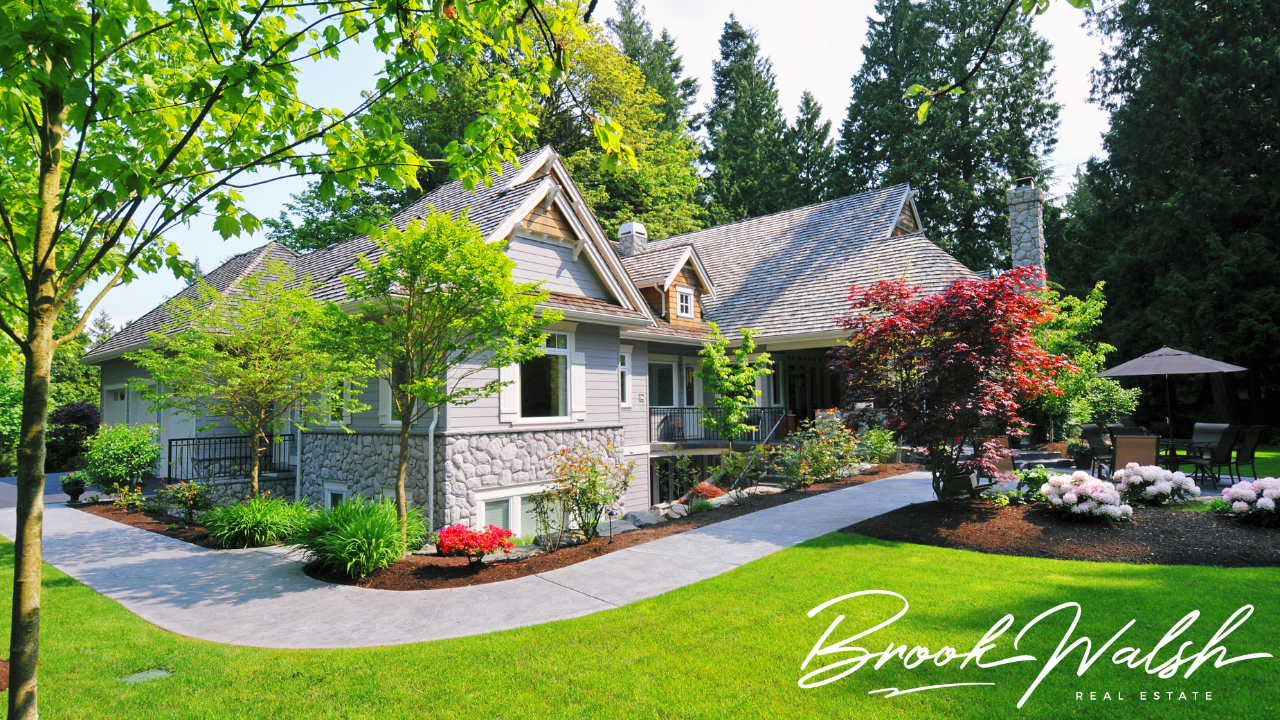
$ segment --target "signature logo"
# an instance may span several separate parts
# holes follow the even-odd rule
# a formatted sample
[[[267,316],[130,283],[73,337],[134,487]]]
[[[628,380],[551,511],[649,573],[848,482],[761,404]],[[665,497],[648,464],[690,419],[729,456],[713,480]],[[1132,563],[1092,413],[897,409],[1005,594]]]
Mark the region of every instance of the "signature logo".
[[[831,655],[841,658],[808,672],[797,682],[802,689],[812,689],[840,680],[860,670],[870,663],[876,671],[895,659],[910,671],[928,662],[940,668],[956,661],[962,670],[970,665],[983,669],[1024,662],[1037,663],[1043,661],[1030,653],[998,658],[997,641],[1017,622],[1012,614],[1003,615],[967,653],[947,645],[933,651],[926,647],[901,645],[889,642],[883,651],[874,651],[854,644],[891,625],[907,614],[910,604],[904,596],[888,590],[863,590],[834,598],[813,608],[807,615],[812,618],[835,606],[871,596],[888,596],[901,600],[902,606],[897,613],[872,627],[835,642],[830,640],[847,616],[836,615],[800,666],[804,672],[816,659],[823,663]],[[1230,657],[1223,642],[1253,614],[1254,606],[1246,604],[1234,612],[1199,651],[1192,652],[1194,641],[1182,641],[1173,654],[1162,661],[1157,658],[1198,620],[1200,611],[1190,612],[1173,625],[1145,655],[1140,647],[1121,646],[1110,655],[1111,662],[1167,680],[1186,668],[1183,677],[1188,678],[1211,658],[1215,668],[1249,660],[1274,657],[1268,653],[1254,653]],[[1043,612],[1025,624],[1013,639],[1012,648],[1016,652],[1024,637],[1042,621],[1062,612],[1074,613],[1069,627],[1017,704],[1021,709],[1043,680],[1077,649],[1083,648],[1076,674],[1082,678],[1137,621],[1132,619],[1098,647],[1088,636],[1074,637],[1083,609],[1078,602],[1065,602]],[[993,686],[995,682],[958,682],[901,689],[892,687],[870,690],[869,694],[889,697],[944,688],[971,686]]]

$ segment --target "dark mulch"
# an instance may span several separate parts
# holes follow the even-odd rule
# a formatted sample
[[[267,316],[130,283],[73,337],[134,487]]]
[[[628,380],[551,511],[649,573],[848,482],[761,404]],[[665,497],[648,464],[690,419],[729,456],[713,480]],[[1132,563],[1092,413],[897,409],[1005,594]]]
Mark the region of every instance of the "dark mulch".
[[[209,548],[218,548],[210,541],[206,529],[196,524],[187,525],[179,518],[167,515],[119,509],[110,503],[75,504],[70,506],[107,519]]]
[[[597,538],[585,544],[516,561],[488,563],[480,567],[470,567],[466,558],[410,555],[385,569],[358,580],[351,580],[340,574],[323,574],[309,564],[303,569],[313,578],[329,582],[386,590],[419,590],[458,587],[501,581],[549,571],[643,543],[809,497],[877,480],[923,469],[920,465],[900,464],[884,464],[838,482],[815,485],[805,489],[754,497],[749,503],[722,507],[713,511],[691,515],[655,526],[617,535],[610,544],[608,538]]]
[[[1276,530],[1249,526],[1213,513],[1159,509],[1135,508],[1132,522],[1108,524],[1073,521],[1051,514],[1043,504],[997,507],[982,501],[945,503],[931,502],[911,505],[845,528],[844,532],[856,533],[880,539],[1026,557],[1147,564],[1189,565],[1233,567],[1280,566],[1280,544]]]
[[[0,691],[4,691],[8,689],[9,671],[9,661],[0,659]]]

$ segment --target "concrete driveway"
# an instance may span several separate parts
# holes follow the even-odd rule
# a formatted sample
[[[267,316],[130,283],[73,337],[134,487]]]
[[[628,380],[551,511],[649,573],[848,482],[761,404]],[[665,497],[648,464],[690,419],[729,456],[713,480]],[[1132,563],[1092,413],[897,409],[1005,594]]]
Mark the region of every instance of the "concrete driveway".
[[[45,504],[65,502],[70,498],[60,490],[60,478],[66,473],[48,473],[46,477],[44,500]],[[16,477],[0,478],[0,508],[16,508],[17,490],[17,484]]]
[[[473,635],[576,617],[625,605],[712,577],[780,550],[894,509],[933,498],[928,473],[913,473],[808,498],[664,538],[545,573],[484,585],[424,591],[388,591],[322,583],[302,573],[302,559],[279,548],[244,550],[211,550],[56,504],[46,510],[44,532],[45,560],[150,622],[179,634],[222,643],[279,648],[328,648],[382,646]],[[0,509],[0,533],[13,538],[15,513]]]

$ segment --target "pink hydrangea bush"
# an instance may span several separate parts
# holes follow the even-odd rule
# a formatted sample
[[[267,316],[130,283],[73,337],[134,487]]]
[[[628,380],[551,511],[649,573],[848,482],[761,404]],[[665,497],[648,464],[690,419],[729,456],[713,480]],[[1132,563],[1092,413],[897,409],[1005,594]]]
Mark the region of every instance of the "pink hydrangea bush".
[[[1118,490],[1124,500],[1151,505],[1160,505],[1185,502],[1200,496],[1200,490],[1192,479],[1181,472],[1174,472],[1155,466],[1140,466],[1136,463],[1129,463],[1125,468],[1118,471],[1113,476]]]
[[[1072,517],[1119,521],[1131,519],[1132,514],[1132,506],[1121,503],[1121,495],[1113,483],[1100,480],[1082,471],[1078,471],[1071,475],[1055,475],[1039,488],[1052,507],[1065,513]]]
[[[1280,513],[1277,513],[1277,500],[1280,500],[1280,479],[1269,477],[1250,482],[1242,481],[1222,490],[1222,504],[1217,506],[1234,515],[1255,523],[1266,525],[1280,524]]]

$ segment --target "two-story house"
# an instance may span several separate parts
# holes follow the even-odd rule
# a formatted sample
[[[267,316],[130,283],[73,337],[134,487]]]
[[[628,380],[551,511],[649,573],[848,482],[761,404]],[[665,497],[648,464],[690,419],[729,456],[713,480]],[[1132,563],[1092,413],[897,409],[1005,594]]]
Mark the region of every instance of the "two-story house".
[[[539,281],[552,293],[545,306],[563,312],[563,320],[551,327],[544,356],[517,366],[479,373],[472,382],[500,379],[508,383],[499,394],[465,406],[440,406],[414,428],[409,483],[411,501],[429,512],[435,523],[496,524],[522,534],[531,527],[529,495],[546,486],[559,448],[583,444],[635,463],[635,479],[624,501],[627,509],[643,509],[672,495],[663,470],[674,453],[714,456],[724,445],[699,425],[697,406],[704,402],[696,356],[711,320],[732,338],[741,327],[759,330],[758,342],[775,360],[775,373],[761,381],[761,406],[753,410],[754,442],[777,437],[796,421],[839,402],[839,388],[827,365],[827,351],[843,337],[835,320],[845,312],[849,286],[900,276],[933,291],[972,273],[924,237],[909,186],[901,185],[671,238],[650,241],[642,224],[625,223],[616,239],[606,236],[558,155],[549,146],[521,157],[489,185],[468,193],[456,181],[435,190],[391,220],[400,228],[431,206],[454,213],[466,208],[488,241],[504,243],[519,281]],[[394,484],[398,431],[386,383],[369,383],[361,398],[371,408],[272,442],[263,486],[326,506],[356,494],[371,496],[387,492]],[[223,474],[248,447],[231,427],[219,427],[196,436],[194,419],[151,411],[124,383],[142,372],[121,356],[146,344],[146,334],[163,326],[165,302],[89,353],[85,361],[102,367],[104,422],[158,423],[167,452],[160,473],[175,479]],[[319,298],[344,301],[343,275],[376,246],[364,236],[301,255],[273,243],[234,257],[205,277],[217,290],[233,293],[237,282],[276,258],[320,283]]]

